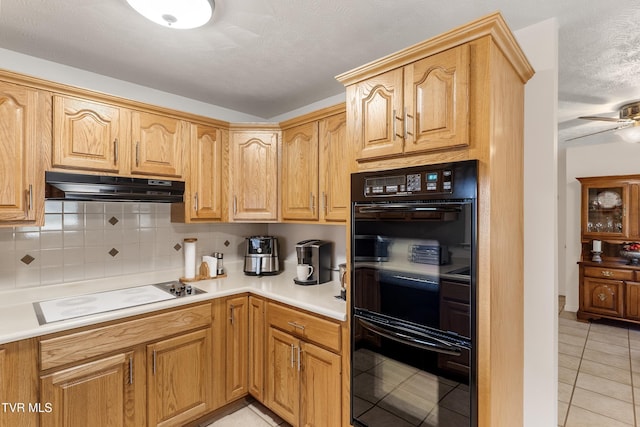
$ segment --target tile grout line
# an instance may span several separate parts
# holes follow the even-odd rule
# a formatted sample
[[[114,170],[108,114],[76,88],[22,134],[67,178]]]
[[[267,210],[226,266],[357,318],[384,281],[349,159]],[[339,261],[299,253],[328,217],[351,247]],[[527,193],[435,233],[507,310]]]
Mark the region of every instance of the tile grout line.
[[[573,382],[571,394],[567,408],[567,412],[566,412],[562,426],[566,426],[571,408],[577,382],[577,379],[579,374],[587,344],[592,324],[591,322],[588,322],[587,334],[585,338],[581,354],[580,359],[576,373],[576,376]]]

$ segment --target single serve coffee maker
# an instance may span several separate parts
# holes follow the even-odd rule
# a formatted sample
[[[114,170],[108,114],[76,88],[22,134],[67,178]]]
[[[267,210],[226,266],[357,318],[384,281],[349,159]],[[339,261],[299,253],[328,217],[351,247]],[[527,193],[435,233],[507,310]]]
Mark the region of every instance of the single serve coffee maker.
[[[331,281],[331,262],[332,242],[314,239],[299,241],[296,245],[296,251],[298,263],[294,282],[299,285],[311,285],[325,283]]]

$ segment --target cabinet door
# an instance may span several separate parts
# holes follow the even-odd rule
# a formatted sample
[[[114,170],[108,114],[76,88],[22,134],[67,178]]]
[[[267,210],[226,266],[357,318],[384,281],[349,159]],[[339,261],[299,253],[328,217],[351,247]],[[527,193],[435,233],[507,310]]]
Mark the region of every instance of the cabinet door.
[[[227,135],[226,131],[213,127],[196,124],[191,124],[191,139],[190,172],[191,180],[189,184],[190,192],[185,198],[189,216],[193,219],[221,220],[223,212],[223,194],[226,190],[226,165],[223,159]]]
[[[281,206],[283,219],[304,220],[318,220],[318,123],[314,121],[285,130],[282,139],[282,155]]]
[[[382,157],[402,153],[403,149],[403,69],[396,69],[371,78],[356,85],[356,120],[362,120],[361,132],[358,143],[359,159]]]
[[[53,100],[53,142],[52,165],[61,168],[119,173],[120,169],[119,157],[125,140],[127,128],[120,108],[115,106],[66,96],[54,95]]]
[[[158,342],[147,346],[148,426],[167,426],[182,425],[186,422],[205,414],[209,409],[211,380],[210,373],[210,339],[211,329],[208,328]]]
[[[248,388],[249,393],[259,401],[264,403],[264,385],[265,343],[265,307],[264,300],[250,295],[249,300],[249,365]]]
[[[414,152],[464,146],[469,145],[469,99],[470,49],[468,45],[462,45],[405,66],[404,73],[406,114],[405,119],[407,128],[404,152]]]
[[[41,225],[44,221],[44,169],[42,148],[49,144],[51,127],[47,124],[51,106],[48,93],[17,85],[0,82],[0,221],[6,221],[8,225],[15,223],[24,225],[28,224]]]
[[[632,319],[636,320],[640,320],[640,283],[636,282],[626,282],[626,300],[625,307],[626,317]]]
[[[132,151],[132,161],[131,172],[135,174],[154,175],[180,178],[182,174],[184,148],[188,142],[187,123],[173,118],[144,112],[131,111]]]
[[[596,186],[588,185],[583,185],[582,192],[582,210],[583,214],[582,223],[582,232],[584,237],[593,238],[623,238],[627,236],[629,231],[628,214],[636,214],[629,208],[629,185],[619,182],[612,182],[608,183],[604,182],[600,185]]]
[[[135,425],[135,420],[127,418],[125,409],[133,406],[137,410],[142,410],[140,402],[134,402],[133,361],[133,352],[119,354],[69,368],[41,377],[41,404],[51,403],[50,412],[46,412],[47,407],[43,407],[41,415],[40,425],[44,427],[55,426],[75,427],[80,426],[99,426],[112,427]]]
[[[624,305],[624,296],[623,291],[625,283],[621,281],[593,279],[585,277],[583,281],[584,290],[583,291],[583,311],[611,316],[624,317],[623,303]]]
[[[228,317],[226,329],[226,360],[225,379],[226,399],[228,402],[234,400],[247,394],[248,380],[248,347],[249,343],[248,334],[248,297],[243,296],[227,299],[226,306]]]
[[[349,146],[346,136],[346,112],[323,119],[319,123],[319,158],[320,214],[322,219],[326,221],[336,221],[345,222],[349,211],[350,189],[350,164]]]
[[[38,360],[37,343],[35,339],[29,339],[0,345],[0,394],[2,401],[8,407],[3,407],[0,413],[0,427],[34,427],[38,425],[38,410],[51,412],[53,408],[38,397]],[[39,402],[36,411],[29,410],[29,401],[32,405]],[[20,402],[28,406],[24,411],[19,410],[17,406]],[[14,405],[12,410],[8,404]]]
[[[231,153],[232,160],[230,169],[231,175],[231,186],[232,220],[264,220],[269,221],[277,219],[278,194],[278,132],[260,131],[235,131],[232,136]]]
[[[299,341],[290,335],[269,326],[268,331],[268,346],[266,376],[267,382],[267,406],[281,416],[284,420],[293,425],[298,425],[300,397],[300,387],[298,361]]]
[[[301,365],[300,408],[300,426],[331,427],[341,425],[341,360],[340,356],[309,343],[302,342],[301,347]]]

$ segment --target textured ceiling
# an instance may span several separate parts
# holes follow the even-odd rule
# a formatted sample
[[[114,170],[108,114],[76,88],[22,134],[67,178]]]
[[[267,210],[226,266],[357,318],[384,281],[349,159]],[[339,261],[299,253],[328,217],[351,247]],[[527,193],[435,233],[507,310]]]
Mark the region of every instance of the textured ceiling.
[[[640,19],[640,1],[620,0],[613,3],[599,0],[540,0],[536,1],[492,0],[460,0],[453,2],[422,0],[217,0],[213,20],[204,27],[193,30],[170,30],[151,23],[134,12],[124,0],[0,0],[0,47],[213,104],[267,119],[340,93],[344,90],[333,76],[495,11],[501,11],[513,31],[552,17],[557,17],[559,28],[559,140],[616,126],[610,123],[588,122],[575,118],[581,115],[616,115],[617,108],[626,102],[640,99],[640,34],[637,30]]]

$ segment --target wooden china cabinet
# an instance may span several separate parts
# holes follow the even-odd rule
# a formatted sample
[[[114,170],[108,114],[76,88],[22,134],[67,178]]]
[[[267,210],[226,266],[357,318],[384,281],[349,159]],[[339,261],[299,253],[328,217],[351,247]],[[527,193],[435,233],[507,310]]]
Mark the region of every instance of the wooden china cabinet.
[[[620,255],[625,243],[640,241],[640,175],[578,178],[582,186],[581,197],[581,232],[582,254],[579,264],[579,309],[577,316],[582,320],[605,318],[640,323],[640,264]],[[601,261],[594,261],[594,252],[599,249]]]

